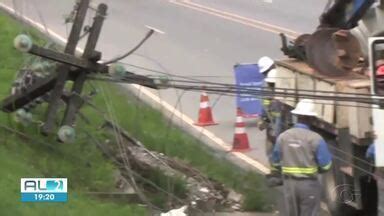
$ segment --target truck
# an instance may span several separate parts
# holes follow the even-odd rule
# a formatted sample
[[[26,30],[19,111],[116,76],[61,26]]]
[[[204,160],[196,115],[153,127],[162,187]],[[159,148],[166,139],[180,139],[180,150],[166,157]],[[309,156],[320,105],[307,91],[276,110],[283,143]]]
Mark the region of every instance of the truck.
[[[320,19],[320,24],[314,33],[301,35],[288,45],[286,38],[282,35],[282,50],[289,58],[275,61],[276,77],[274,100],[282,104],[284,110],[292,110],[300,99],[312,96],[315,100],[318,117],[313,121],[311,126],[314,130],[322,135],[327,142],[333,155],[333,168],[321,177],[324,194],[324,199],[331,215],[384,215],[384,205],[378,201],[380,196],[384,197],[384,191],[379,190],[373,174],[374,170],[384,166],[384,107],[381,101],[383,97],[383,81],[382,74],[378,74],[379,66],[378,62],[384,59],[384,13],[384,1],[359,0],[351,1],[336,0],[325,10]],[[376,146],[376,160],[374,164],[366,159],[365,154],[368,147],[373,142]],[[290,121],[292,116],[281,118],[286,121]],[[281,122],[285,126],[292,122]],[[291,115],[288,111],[281,115]]]

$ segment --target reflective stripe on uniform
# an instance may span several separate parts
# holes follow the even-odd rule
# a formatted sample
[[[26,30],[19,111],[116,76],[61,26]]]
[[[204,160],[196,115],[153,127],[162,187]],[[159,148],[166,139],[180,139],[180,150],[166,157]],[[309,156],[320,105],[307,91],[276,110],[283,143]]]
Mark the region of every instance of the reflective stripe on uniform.
[[[314,174],[318,172],[318,168],[316,167],[282,167],[282,172],[288,174]]]
[[[281,113],[279,112],[271,112],[271,116],[274,117],[280,117],[281,115]]]
[[[265,106],[269,106],[271,102],[270,100],[266,99],[263,100],[263,105]]]

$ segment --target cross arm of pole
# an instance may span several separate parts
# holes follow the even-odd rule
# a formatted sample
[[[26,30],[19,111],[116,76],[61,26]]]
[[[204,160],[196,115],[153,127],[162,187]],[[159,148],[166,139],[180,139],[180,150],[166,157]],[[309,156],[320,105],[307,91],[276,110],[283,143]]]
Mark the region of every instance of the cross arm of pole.
[[[100,64],[90,61],[86,59],[78,58],[75,56],[70,54],[57,52],[53,50],[37,46],[38,45],[33,45],[31,49],[28,52],[31,54],[38,56],[55,61],[61,63],[69,65],[89,71],[93,71],[103,73],[108,73],[108,66]]]
[[[20,92],[14,95],[11,95],[6,98],[1,102],[0,107],[2,111],[7,112],[12,112],[23,107],[38,97],[42,96],[43,95],[53,88],[55,84],[57,79],[57,75],[56,74],[52,74],[52,75],[38,81],[34,84],[31,87],[27,88],[25,92]]]

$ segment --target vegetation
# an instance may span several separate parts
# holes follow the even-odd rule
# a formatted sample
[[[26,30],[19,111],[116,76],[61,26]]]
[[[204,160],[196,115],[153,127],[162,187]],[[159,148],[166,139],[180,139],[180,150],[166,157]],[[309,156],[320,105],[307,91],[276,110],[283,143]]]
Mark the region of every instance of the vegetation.
[[[0,125],[5,125],[27,134],[32,140],[23,139],[0,128],[0,140],[4,143],[0,147],[0,168],[3,172],[3,176],[0,180],[1,195],[3,201],[0,205],[0,212],[4,215],[29,215],[45,213],[49,215],[146,215],[145,209],[137,206],[117,204],[106,200],[101,201],[93,199],[83,193],[89,191],[113,191],[113,174],[115,169],[111,163],[106,160],[84,131],[90,131],[94,137],[104,139],[106,135],[101,131],[97,129],[103,122],[103,115],[116,120],[123,127],[150,149],[184,160],[208,175],[208,176],[245,195],[244,209],[249,210],[266,211],[270,210],[275,196],[268,191],[261,176],[255,173],[247,173],[240,170],[228,162],[214,157],[212,153],[198,140],[175,127],[168,127],[168,120],[158,111],[144,104],[118,86],[113,86],[109,84],[95,82],[87,87],[88,91],[94,88],[98,93],[91,101],[99,108],[99,112],[90,106],[86,106],[81,110],[91,123],[90,125],[79,119],[77,129],[78,137],[76,142],[72,144],[62,144],[57,142],[54,136],[45,138],[39,135],[39,127],[35,124],[29,127],[24,127],[15,123],[12,115],[0,113]],[[19,198],[19,182],[21,177],[65,177],[69,179],[69,203],[54,204],[50,203],[20,203]],[[7,17],[0,16],[0,72],[2,79],[0,79],[0,97],[3,98],[9,94],[10,85],[16,73],[26,59],[26,56],[15,50],[12,46],[13,39],[21,30],[15,22]],[[182,196],[185,191],[183,183],[176,179],[165,179],[159,172],[146,176],[153,182],[178,196]],[[158,205],[162,205],[166,197],[164,194],[151,199]],[[34,116],[42,116],[41,108],[34,111]]]

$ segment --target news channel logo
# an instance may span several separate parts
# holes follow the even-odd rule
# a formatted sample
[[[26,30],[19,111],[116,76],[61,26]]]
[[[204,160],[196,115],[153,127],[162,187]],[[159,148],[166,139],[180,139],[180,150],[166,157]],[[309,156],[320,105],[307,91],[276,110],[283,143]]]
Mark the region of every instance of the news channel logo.
[[[66,202],[68,198],[67,195],[67,178],[21,178],[20,184],[21,196],[21,201],[24,202]]]
[[[353,185],[347,184],[340,184],[342,185],[338,185],[332,190],[332,194],[331,195],[335,197],[337,202],[348,204],[349,203],[353,203],[355,200],[360,198],[361,197],[361,193],[360,191],[355,189]]]

